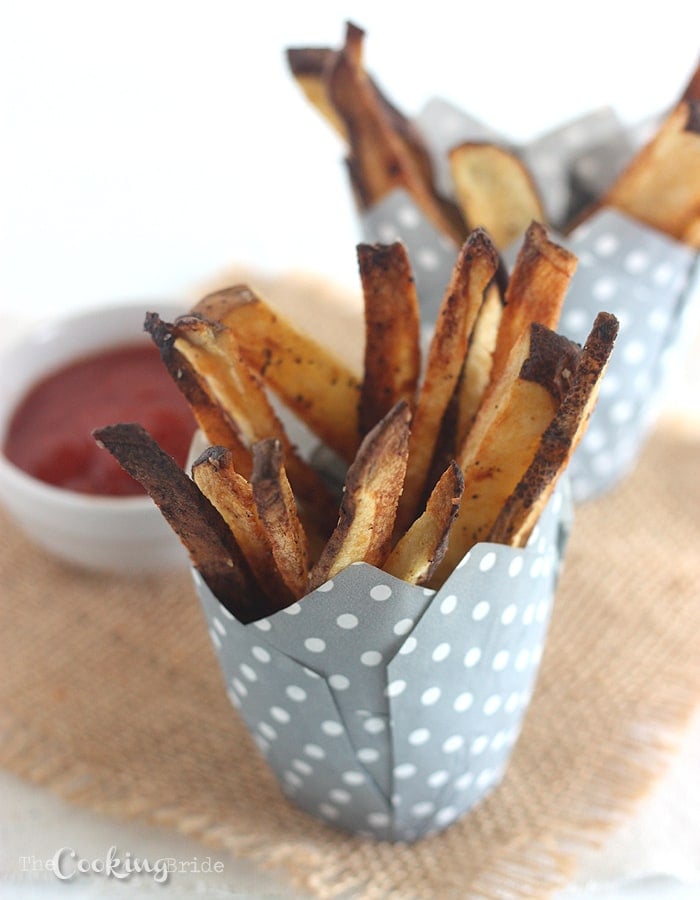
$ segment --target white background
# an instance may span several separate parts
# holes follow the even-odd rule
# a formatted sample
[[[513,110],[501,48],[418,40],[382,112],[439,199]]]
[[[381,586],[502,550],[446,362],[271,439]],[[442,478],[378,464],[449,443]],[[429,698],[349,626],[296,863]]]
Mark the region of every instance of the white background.
[[[341,144],[303,98],[287,72],[282,50],[289,45],[339,43],[347,17],[367,29],[366,63],[395,102],[411,115],[432,95],[442,95],[515,139],[524,140],[600,105],[612,105],[626,122],[634,123],[667,107],[680,92],[700,55],[700,3],[680,0],[651,4],[635,2],[430,2],[425,4],[312,2],[270,3],[161,0],[0,0],[0,325],[121,299],[191,298],[200,285],[232,266],[245,265],[268,272],[309,269],[356,289],[355,244],[359,237],[343,169]],[[68,839],[80,842],[83,853],[116,841],[143,855],[152,847],[142,832],[81,815],[2,774],[0,831],[9,855],[55,848]],[[674,799],[685,792],[676,784],[660,817],[652,813],[587,871],[603,883],[656,870],[700,878],[697,862],[683,855],[673,862]],[[250,878],[229,869],[220,889],[250,886]],[[160,835],[151,840],[184,856],[194,851]],[[666,883],[654,897],[681,897]],[[685,762],[680,784],[697,761],[697,752]],[[612,889],[598,893],[588,886],[591,896],[618,897]],[[653,896],[637,886],[623,896]],[[654,820],[664,823],[654,836]],[[24,883],[23,898],[34,890]]]
[[[397,105],[414,114],[432,94],[448,98],[514,138],[525,139],[599,105],[611,104],[626,121],[635,122],[669,105],[678,94],[700,56],[700,5],[692,0],[666,0],[661,4],[591,0],[587,2],[431,2],[424,4],[343,2],[240,3],[233,0],[54,0],[0,0],[0,312],[29,315],[115,300],[190,295],[205,280],[241,262],[268,270],[311,269],[353,287],[357,285],[354,249],[358,236],[343,169],[341,144],[303,98],[287,71],[283,53],[286,45],[338,44],[347,17],[367,29],[366,62]]]

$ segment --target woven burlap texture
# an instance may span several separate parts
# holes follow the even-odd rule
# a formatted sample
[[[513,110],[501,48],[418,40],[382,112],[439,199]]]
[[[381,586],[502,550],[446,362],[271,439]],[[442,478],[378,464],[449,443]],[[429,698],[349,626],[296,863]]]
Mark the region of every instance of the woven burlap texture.
[[[6,519],[0,519],[3,626],[0,632],[2,734],[0,765],[93,810],[170,827],[264,864],[283,867],[292,883],[324,898],[350,890],[359,897],[544,897],[572,877],[580,851],[599,843],[661,776],[686,722],[700,701],[700,520],[697,436],[664,427],[651,440],[635,473],[621,487],[578,511],[536,692],[504,783],[479,807],[444,833],[409,847],[378,844],[340,834],[299,812],[284,799],[230,705],[187,571],[140,580],[84,574],[52,561],[26,541]]]

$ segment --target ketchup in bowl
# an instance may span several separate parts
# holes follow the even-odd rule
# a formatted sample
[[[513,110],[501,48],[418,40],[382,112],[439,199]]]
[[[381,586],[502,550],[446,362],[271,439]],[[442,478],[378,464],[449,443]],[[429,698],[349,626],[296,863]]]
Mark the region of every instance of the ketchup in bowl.
[[[121,469],[112,456],[98,446],[92,436],[93,429],[118,422],[139,422],[180,465],[184,467],[196,425],[191,410],[162,363],[157,349],[152,344],[134,343],[114,347],[77,360],[52,373],[36,384],[21,401],[11,418],[3,451],[6,457],[18,467],[39,480],[64,489],[95,495],[123,496],[144,494],[141,486]]]

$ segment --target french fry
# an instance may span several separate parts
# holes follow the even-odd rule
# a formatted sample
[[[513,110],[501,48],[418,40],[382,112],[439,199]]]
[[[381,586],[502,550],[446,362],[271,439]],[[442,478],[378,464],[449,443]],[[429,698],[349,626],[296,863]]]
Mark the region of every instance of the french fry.
[[[238,340],[230,329],[220,323],[210,321],[198,315],[185,315],[175,320],[172,327],[175,348],[210,384],[213,393],[236,426],[248,447],[257,440],[283,433],[284,428],[268,399],[259,376],[243,360]],[[289,443],[285,435],[284,442]]]
[[[235,470],[232,455],[226,447],[214,446],[204,451],[192,464],[192,476],[197,486],[222,516],[247,560],[258,582],[267,586],[268,592],[292,602],[295,598],[281,577],[276,567],[268,534],[258,514],[251,483]]]
[[[298,330],[265,301],[245,285],[239,285],[208,295],[195,306],[193,312],[228,326],[237,336],[243,357],[290,409],[323,441],[346,461],[351,460],[359,443],[358,406],[360,386],[358,377],[332,354],[314,340]]]
[[[496,382],[500,378],[511,350],[521,335],[534,321],[553,330],[557,326],[566,293],[577,266],[577,257],[549,239],[545,228],[539,222],[532,222],[528,227],[509,280],[505,295],[505,306],[499,325],[491,372],[491,379]]]
[[[246,623],[281,609],[278,598],[270,597],[254,576],[246,559],[221,515],[171,457],[167,455],[139,424],[124,423],[103,427],[92,432],[96,441],[111,453],[125,470],[143,486],[188,551],[193,564],[216,597],[239,621]]]
[[[450,529],[457,514],[464,487],[464,478],[458,465],[453,461],[437,482],[427,502],[425,511],[411,526],[400,539],[384,564],[383,569],[398,578],[412,584],[425,584],[429,581],[446,552]]]
[[[365,324],[366,331],[364,373],[359,404],[359,424],[361,435],[366,434],[399,400],[405,400],[413,410],[420,373],[420,321],[418,301],[409,260],[404,246],[398,242],[391,245],[359,245],[357,251],[364,298]]]
[[[535,524],[549,499],[560,476],[568,464],[584,433],[596,401],[602,379],[608,363],[618,331],[618,320],[609,313],[599,313],[582,350],[568,390],[550,425],[545,429],[532,462],[519,482],[505,501],[487,537],[489,541],[516,546],[524,546]]]
[[[328,76],[337,57],[337,52],[327,47],[302,47],[300,48],[288,48],[286,52],[287,60],[291,73],[308,100],[327,121],[344,141],[349,149],[350,139],[346,125],[329,98],[328,85]],[[424,142],[418,130],[413,124],[382,92],[369,74],[365,75],[387,122],[394,132],[401,140],[406,150],[412,157],[425,182],[429,184],[432,180],[432,163]],[[362,31],[356,26],[350,25],[356,31]]]
[[[291,593],[297,598],[301,598],[306,592],[309,569],[309,545],[303,526],[297,512],[295,500],[284,468],[282,445],[277,439],[266,439],[253,445],[253,470],[251,482],[254,499],[259,518],[267,533],[273,557],[278,571]]]
[[[285,456],[287,472],[296,492],[308,511],[318,522],[321,527],[333,527],[337,510],[337,502],[316,471],[301,457],[289,438],[284,426],[271,405],[260,378],[245,361],[239,342],[230,328],[218,322],[213,322],[197,315],[179,317],[173,325],[174,347],[206,380],[212,392],[248,447],[266,438],[276,438],[281,442]]]
[[[175,348],[175,337],[172,324],[166,322],[156,313],[147,313],[144,326],[158,349],[163,363],[190,406],[199,427],[211,444],[225,446],[230,450],[237,470],[247,477],[252,470],[252,456],[235,424],[218,402],[206,380],[188,360]]]
[[[576,367],[580,348],[572,342],[541,325],[533,324],[515,346],[500,380],[486,396],[471,435],[478,429],[479,440],[456,458],[465,477],[465,486],[460,508],[452,530],[447,551],[437,574],[438,580],[454,569],[471,546],[485,538],[491,530],[500,510],[532,461],[542,434],[551,422],[567,390]]]
[[[296,82],[308,100],[347,144],[348,140],[347,129],[343,120],[338,114],[333,104],[329,99],[325,75],[335,59],[335,51],[327,47],[299,47],[286,49],[287,63]]]
[[[681,101],[664,121],[652,140],[643,147],[596,206],[611,206],[681,241],[690,239],[692,246],[699,248],[697,226],[692,226],[700,216],[700,101],[691,94],[696,88],[694,78],[687,90],[692,99]]]
[[[486,229],[498,250],[504,250],[523,235],[532,220],[545,221],[545,212],[532,176],[523,162],[515,155],[503,147],[493,144],[468,142],[453,148],[449,154],[449,162],[457,201],[470,228],[481,227]]]
[[[404,189],[439,231],[452,239],[458,247],[465,237],[465,228],[454,220],[454,206],[446,211],[433,189],[431,177],[428,181],[423,165],[418,162],[394,128],[362,65],[362,47],[364,32],[352,23],[347,24],[345,45],[335,56],[327,74],[327,90],[331,102],[345,124],[350,148],[349,162],[356,192],[364,208],[373,206],[395,189]]]
[[[156,449],[146,443],[156,473],[146,486],[189,550],[194,564],[233,598],[238,588],[257,606],[233,613],[249,621],[301,598],[355,562],[364,561],[410,583],[439,587],[473,544],[490,538],[522,546],[586,427],[618,326],[614,317],[601,313],[583,350],[546,326],[555,324],[577,260],[548,239],[545,228],[532,221],[507,286],[498,252],[484,229],[474,229],[462,247],[442,301],[421,384],[419,310],[409,262],[403,245],[360,245],[357,249],[365,306],[365,368],[363,380],[243,284],[208,295],[187,315],[167,324],[151,313],[145,322],[168,367],[213,434],[224,434],[232,447],[212,446],[192,465],[193,488],[215,518],[207,540],[194,541],[180,513],[169,511],[167,496],[175,476],[162,468]],[[269,387],[337,455],[349,462],[340,506],[314,469],[298,455],[266,393]],[[138,456],[111,441],[111,450],[133,474]],[[217,546],[216,527],[228,529],[231,550],[226,564]],[[322,526],[307,513],[327,506],[329,522]],[[224,564],[237,572],[227,587]],[[144,438],[131,439],[143,451]]]
[[[460,379],[455,396],[455,414],[451,427],[452,448],[449,453],[454,454],[455,448],[462,446],[477,414],[490,381],[494,354],[503,311],[503,301],[501,291],[493,284],[487,291],[472,334]]]
[[[407,461],[410,412],[407,404],[402,400],[365,436],[347,473],[338,522],[309,578],[309,590],[315,589],[352,563],[362,561],[380,567],[390,553],[397,506],[403,485]]]
[[[470,234],[462,249],[443,299],[429,349],[425,375],[415,410],[409,444],[409,456],[405,487],[399,510],[399,528],[403,529],[415,518],[431,487],[427,482],[442,420],[458,381],[471,334],[483,302],[484,294],[498,267],[498,256],[486,233],[479,228]]]

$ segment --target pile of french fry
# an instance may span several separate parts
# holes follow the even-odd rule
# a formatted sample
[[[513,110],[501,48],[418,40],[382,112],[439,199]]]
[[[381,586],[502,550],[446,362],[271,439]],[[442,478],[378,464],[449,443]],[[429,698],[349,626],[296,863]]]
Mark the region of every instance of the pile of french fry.
[[[358,208],[369,209],[397,188],[405,190],[427,219],[459,248],[472,228],[484,227],[500,251],[520,238],[532,220],[546,223],[543,204],[532,176],[521,159],[508,148],[489,142],[468,142],[452,148],[447,156],[455,197],[444,197],[436,186],[430,156],[416,127],[381,93],[363,66],[364,31],[348,22],[343,46],[338,49],[300,47],[287,50],[289,69],[309,100],[344,140],[347,147],[347,166]],[[700,64],[683,92],[650,141],[635,156],[603,196],[565,229],[569,231],[601,207],[612,207],[692,247],[700,249]]]
[[[353,563],[364,561],[410,583],[438,587],[475,543],[488,540],[523,547],[586,428],[617,333],[617,319],[600,312],[582,348],[554,331],[576,261],[574,255],[551,241],[543,225],[531,223],[510,277],[505,277],[496,246],[483,228],[467,235],[446,289],[430,344],[422,360],[420,313],[410,263],[403,245],[359,245],[358,258],[364,305],[365,342],[363,371],[359,376],[247,285],[238,285],[204,297],[189,313],[170,323],[149,312],[144,323],[171,374],[190,404],[209,447],[194,461],[190,479],[137,423],[120,423],[96,430],[95,438],[145,487],[188,550],[193,563],[218,599],[243,623],[253,621],[292,604]],[[344,482],[341,493],[296,449],[278,412],[279,402],[343,462]]]

